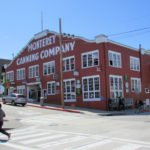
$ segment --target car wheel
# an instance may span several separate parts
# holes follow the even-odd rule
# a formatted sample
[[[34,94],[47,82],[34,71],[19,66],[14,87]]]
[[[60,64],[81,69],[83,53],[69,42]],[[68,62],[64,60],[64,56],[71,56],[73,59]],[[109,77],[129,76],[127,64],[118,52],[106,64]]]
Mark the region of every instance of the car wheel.
[[[22,106],[25,106],[25,104],[22,104]]]
[[[16,106],[16,105],[15,101],[10,102],[12,103],[12,105]]]
[[[6,103],[5,99],[2,100],[3,104],[7,104]]]

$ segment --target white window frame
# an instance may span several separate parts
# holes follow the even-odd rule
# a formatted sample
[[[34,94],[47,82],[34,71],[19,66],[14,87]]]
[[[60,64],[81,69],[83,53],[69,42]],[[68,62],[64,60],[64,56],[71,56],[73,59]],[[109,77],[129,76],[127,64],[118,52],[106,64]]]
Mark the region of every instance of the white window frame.
[[[25,85],[20,85],[22,86],[17,86],[17,93],[19,93],[25,95]]]
[[[109,79],[110,91],[110,98],[116,98],[121,96],[122,98],[124,96],[123,83],[123,77],[121,76],[113,75],[109,75]],[[111,82],[111,78],[113,78],[113,85]],[[117,83],[114,82],[118,81],[117,82]],[[120,84],[121,81],[121,86]],[[112,93],[114,94],[111,94]],[[112,96],[113,95],[115,96]]]
[[[54,74],[55,72],[55,61],[51,61],[49,62],[43,63],[43,74],[44,76]]]
[[[131,92],[137,93],[137,94],[141,92],[141,79],[139,78],[131,77]]]
[[[140,59],[137,57],[130,56],[130,70],[136,71],[140,71]]]
[[[28,77],[31,78],[39,77],[39,65],[32,65],[34,66],[29,66],[28,71]]]
[[[55,95],[56,94],[56,82],[55,81],[47,82],[47,95]],[[50,87],[49,87],[50,84]],[[50,89],[49,89],[50,88]]]
[[[10,71],[6,73],[6,79],[11,82],[14,81],[14,71]]]
[[[24,80],[25,78],[25,68],[20,68],[22,69],[17,69],[17,80]]]
[[[75,102],[76,100],[76,82],[75,78],[70,78],[72,79],[67,79],[63,81],[64,87],[64,101],[67,102]],[[72,80],[74,83],[73,87],[71,87],[72,85],[71,84]],[[70,95],[70,98],[68,98],[68,95]],[[66,84],[70,83],[69,84],[69,85]],[[68,91],[69,88],[70,91]],[[72,91],[73,90],[75,91]]]
[[[75,70],[75,61],[75,57],[74,56],[70,56],[70,57],[63,58],[63,71],[66,72]],[[71,60],[72,59],[74,59],[73,61],[74,61],[72,65]],[[69,61],[69,64],[67,64],[67,61]],[[73,64],[73,69],[72,67]]]
[[[83,53],[81,54],[82,68],[87,68],[99,66],[100,61],[99,54],[99,50],[94,50],[89,52]],[[94,54],[97,53],[97,60],[98,58],[97,62],[98,61],[96,66],[94,60],[95,60],[94,57],[95,57]],[[89,65],[89,56],[92,55],[92,59],[91,57],[92,61],[91,59],[91,65]],[[86,66],[84,66],[84,65],[84,55],[86,58],[86,62],[85,60]]]
[[[82,77],[82,91],[83,95],[82,93],[83,97],[83,101],[100,101],[101,99],[101,91],[100,76],[98,75],[93,75],[95,76],[90,76]],[[92,79],[92,83],[93,83],[91,87],[92,88],[90,91],[90,83],[89,85],[90,79]],[[99,82],[94,82],[95,78],[98,78],[99,80]],[[86,79],[87,81],[87,85],[84,85],[84,80]],[[98,90],[94,89],[96,88],[96,84],[98,83]],[[96,97],[96,92],[99,96],[100,97]],[[86,96],[88,98],[85,98],[85,94]]]
[[[122,68],[122,62],[121,53],[110,50],[108,52],[109,66],[111,67]]]

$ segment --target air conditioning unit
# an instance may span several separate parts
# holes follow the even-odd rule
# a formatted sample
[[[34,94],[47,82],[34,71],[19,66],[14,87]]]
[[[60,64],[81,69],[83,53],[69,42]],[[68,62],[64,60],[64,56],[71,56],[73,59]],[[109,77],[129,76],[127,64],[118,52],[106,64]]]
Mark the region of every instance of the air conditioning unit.
[[[149,88],[145,88],[145,92],[146,94],[150,93],[150,89]]]

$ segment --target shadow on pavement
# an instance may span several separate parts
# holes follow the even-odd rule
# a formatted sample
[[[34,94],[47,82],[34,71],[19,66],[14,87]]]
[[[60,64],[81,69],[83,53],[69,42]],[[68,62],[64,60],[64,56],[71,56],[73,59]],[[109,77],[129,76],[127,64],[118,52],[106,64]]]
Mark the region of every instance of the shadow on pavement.
[[[0,143],[4,143],[8,142],[8,140],[2,139],[0,139]]]

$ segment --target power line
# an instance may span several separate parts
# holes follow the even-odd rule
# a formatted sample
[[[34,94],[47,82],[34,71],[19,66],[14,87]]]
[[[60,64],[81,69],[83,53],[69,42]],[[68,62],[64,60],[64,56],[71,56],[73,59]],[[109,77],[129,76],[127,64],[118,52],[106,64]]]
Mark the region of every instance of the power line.
[[[109,37],[112,36],[116,36],[129,33],[136,32],[144,30],[150,29],[150,27],[144,27],[146,28],[141,28],[128,31],[124,32],[116,33],[117,34],[112,34],[108,35]]]

